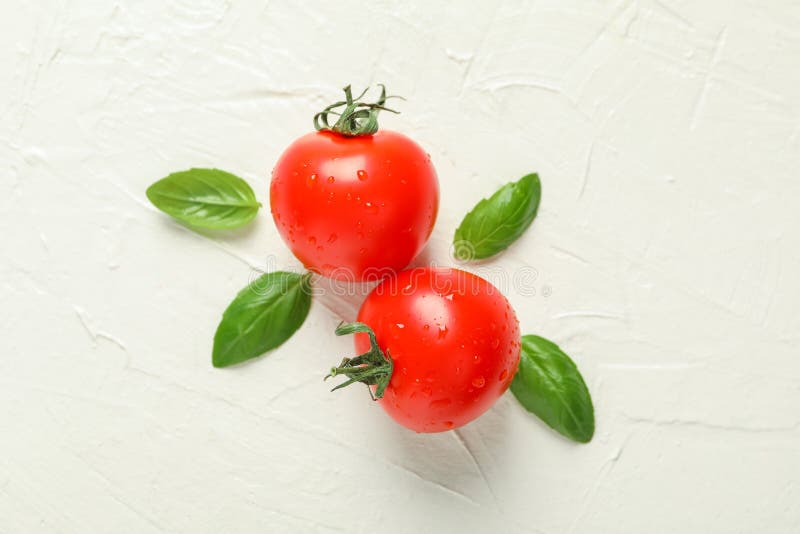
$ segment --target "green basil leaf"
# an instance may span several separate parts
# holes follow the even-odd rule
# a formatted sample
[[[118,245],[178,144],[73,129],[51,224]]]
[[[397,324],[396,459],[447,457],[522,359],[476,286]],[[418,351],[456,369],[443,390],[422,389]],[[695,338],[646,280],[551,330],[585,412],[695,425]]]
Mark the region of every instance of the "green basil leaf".
[[[310,309],[311,299],[310,273],[301,274],[279,271],[263,275],[240,291],[225,311],[215,334],[212,358],[212,362],[215,367],[224,367],[236,364],[258,356],[280,345],[290,338],[303,323]]]
[[[173,217],[192,226],[216,229],[229,229],[241,226],[249,222],[255,217],[260,206],[251,187],[243,179],[222,170],[193,168],[187,171],[174,173],[152,184],[146,191],[148,199],[159,209]]]
[[[586,443],[591,440],[595,430],[594,411],[590,394],[586,385],[574,362],[554,343],[535,335],[522,336],[522,352],[518,371],[514,378],[510,387],[511,391],[525,408],[539,417],[552,428],[567,437],[579,442]]]
[[[454,253],[457,259],[464,260],[483,259],[497,254],[505,249],[521,236],[533,221],[536,216],[541,196],[541,184],[537,173],[523,176],[519,181],[506,184],[489,198],[482,199],[464,218],[454,235]]]

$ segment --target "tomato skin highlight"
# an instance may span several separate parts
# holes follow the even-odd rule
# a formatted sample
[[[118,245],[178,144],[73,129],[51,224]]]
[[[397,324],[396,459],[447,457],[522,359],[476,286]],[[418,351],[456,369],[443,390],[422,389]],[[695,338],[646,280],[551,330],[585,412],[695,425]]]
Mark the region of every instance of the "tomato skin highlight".
[[[410,138],[392,131],[381,130],[372,136],[347,137],[327,131],[313,132],[298,138],[281,155],[273,171],[270,189],[270,202],[273,218],[283,240],[306,268],[328,277],[352,281],[375,280],[406,267],[426,244],[434,225],[438,209],[439,189],[436,173],[428,154]]]
[[[515,312],[500,291],[484,279],[462,270],[445,268],[418,268],[407,270],[382,281],[362,304],[357,320],[372,327],[382,351],[389,353],[394,363],[394,370],[384,396],[378,401],[384,410],[398,423],[417,432],[437,432],[449,430],[465,425],[487,411],[509,386],[517,370],[521,346],[519,325]],[[355,351],[360,354],[370,349],[368,335],[360,333],[355,336]]]

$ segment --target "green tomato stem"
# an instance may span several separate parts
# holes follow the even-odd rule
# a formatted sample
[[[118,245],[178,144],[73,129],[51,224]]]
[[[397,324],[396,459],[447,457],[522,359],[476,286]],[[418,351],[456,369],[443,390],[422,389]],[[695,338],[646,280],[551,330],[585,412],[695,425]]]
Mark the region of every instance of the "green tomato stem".
[[[387,96],[385,86],[380,83],[381,93],[376,103],[367,103],[359,101],[366,93],[367,89],[354,99],[349,85],[344,88],[345,96],[345,101],[340,101],[330,105],[314,116],[314,126],[317,131],[331,131],[347,137],[365,136],[375,134],[378,130],[377,116],[381,110],[396,113],[400,112],[385,107],[385,103],[388,98],[403,98],[398,96]],[[329,122],[328,115],[337,115],[339,119],[331,126]],[[341,112],[333,110],[343,106],[345,107]]]
[[[348,380],[334,387],[331,392],[358,382],[366,384],[372,400],[382,398],[391,378],[393,370],[393,361],[388,352],[384,353],[379,346],[374,333],[370,327],[363,323],[353,322],[351,323],[341,323],[334,332],[339,336],[357,333],[367,333],[370,340],[370,350],[353,358],[345,357],[337,367],[332,367],[328,375],[323,379],[341,375],[348,376]],[[375,386],[374,395],[371,386]]]

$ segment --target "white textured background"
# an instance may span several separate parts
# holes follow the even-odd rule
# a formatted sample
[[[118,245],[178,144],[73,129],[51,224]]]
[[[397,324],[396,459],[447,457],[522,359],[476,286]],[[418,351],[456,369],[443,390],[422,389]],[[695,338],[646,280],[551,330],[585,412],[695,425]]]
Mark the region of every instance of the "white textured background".
[[[0,532],[131,533],[308,532],[797,533],[800,525],[800,3],[791,1],[670,0],[495,2],[385,2],[3,0],[0,15]],[[598,434],[589,446],[574,445],[545,428],[507,395],[484,417],[455,434],[415,435],[396,426],[358,389],[332,395],[319,379],[336,357],[351,350],[350,340],[333,337],[336,315],[317,301],[302,332],[268,357],[236,369],[215,371],[210,364],[211,338],[222,311],[257,268],[295,265],[264,210],[252,229],[204,236],[184,229],[147,204],[144,188],[170,172],[194,166],[218,166],[246,177],[266,203],[268,174],[281,149],[311,126],[311,116],[350,82],[358,86],[382,81],[409,100],[382,124],[413,136],[431,153],[441,179],[442,203],[431,256],[446,263],[446,245],[461,216],[483,195],[533,169],[541,173],[545,195],[533,229],[496,263],[510,271],[526,264],[539,270],[536,296],[509,294],[527,332],[538,332],[560,343],[578,361],[595,399]]]

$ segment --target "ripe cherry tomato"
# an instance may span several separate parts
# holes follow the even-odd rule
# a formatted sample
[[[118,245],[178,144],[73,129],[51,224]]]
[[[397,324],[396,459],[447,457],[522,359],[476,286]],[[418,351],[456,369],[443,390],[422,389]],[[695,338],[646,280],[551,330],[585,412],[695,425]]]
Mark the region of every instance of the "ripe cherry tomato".
[[[309,269],[328,277],[356,281],[381,278],[391,271],[403,269],[424,247],[434,226],[438,207],[438,180],[430,158],[420,146],[403,134],[382,130],[374,134],[352,137],[329,131],[319,131],[302,136],[289,146],[279,159],[273,171],[270,192],[271,212],[281,236],[297,258]]]
[[[380,349],[392,359],[391,376],[380,403],[384,410],[400,424],[418,432],[439,432],[459,427],[473,420],[489,409],[510,384],[517,370],[520,356],[520,332],[517,317],[506,298],[492,284],[473,274],[456,269],[430,268],[417,268],[404,271],[381,282],[362,304],[357,320],[371,327]],[[370,350],[370,339],[366,333],[357,333],[355,339],[356,350],[360,355]]]

